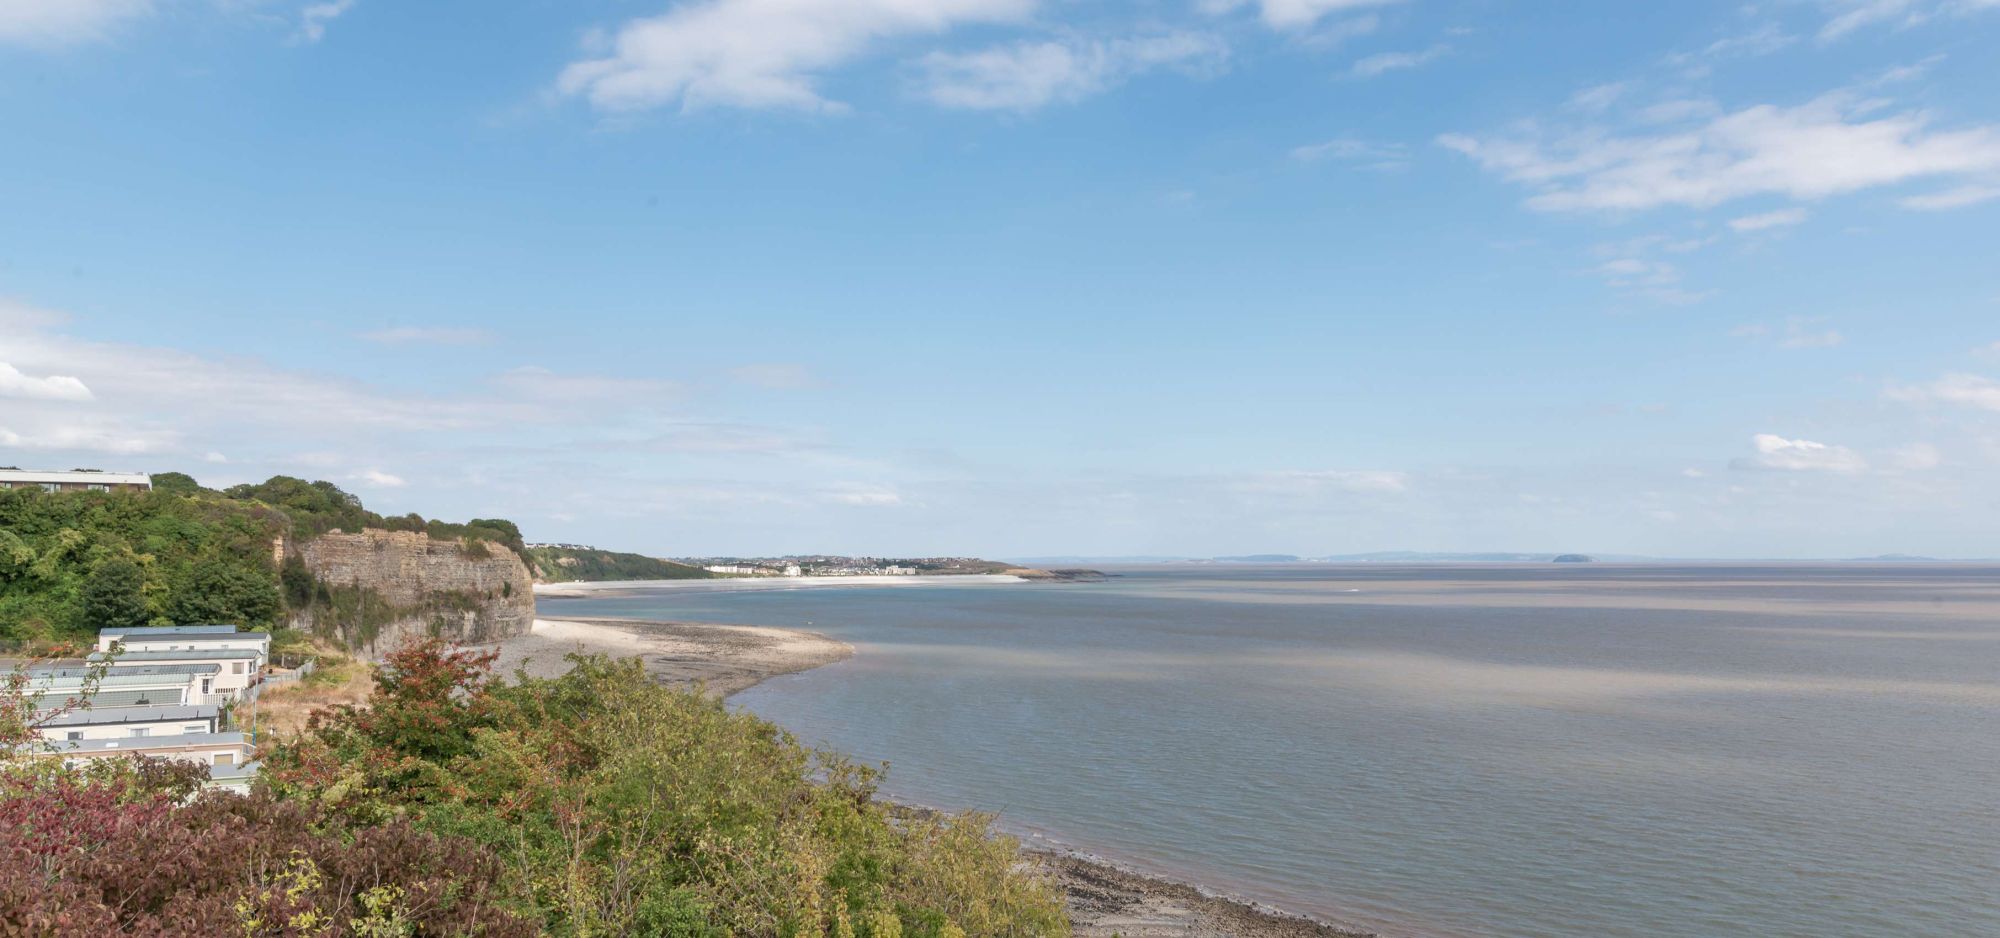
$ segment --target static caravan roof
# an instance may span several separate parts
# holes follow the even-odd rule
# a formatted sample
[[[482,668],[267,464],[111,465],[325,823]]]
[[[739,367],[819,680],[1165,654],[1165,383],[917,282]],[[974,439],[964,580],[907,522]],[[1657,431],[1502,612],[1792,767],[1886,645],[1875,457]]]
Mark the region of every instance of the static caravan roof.
[[[126,651],[118,653],[114,660],[120,664],[133,664],[141,662],[204,660],[256,659],[261,653],[254,649],[189,649],[185,650],[158,650]],[[110,653],[99,652],[88,655],[91,661],[103,660]]]
[[[151,486],[150,477],[143,473],[91,471],[57,471],[0,469],[0,482],[31,483],[85,483]]]
[[[193,633],[162,635],[149,635],[102,633],[113,636],[114,640],[126,643],[143,643],[150,644],[164,641],[215,642],[237,640],[270,640],[270,634],[266,632],[231,632],[225,633]]]
[[[174,706],[97,709],[80,709],[61,714],[41,723],[39,727],[60,727],[136,723],[177,722],[217,719],[220,709],[214,706]]]
[[[160,627],[113,628],[100,630],[100,636],[121,637],[171,637],[195,635],[226,634],[233,634],[238,631],[234,625],[221,624],[219,625],[195,625]]]
[[[189,675],[217,675],[221,669],[218,664],[186,664],[182,665],[153,665],[115,666],[103,669],[100,686],[110,686],[116,684],[157,683],[164,678],[176,677],[184,680]],[[26,672],[30,680],[81,681],[98,672],[97,668],[54,668],[34,669]]]
[[[72,752],[92,752],[147,751],[193,749],[248,744],[244,733],[213,733],[209,734],[189,734],[103,739],[66,740],[55,743],[61,750]]]

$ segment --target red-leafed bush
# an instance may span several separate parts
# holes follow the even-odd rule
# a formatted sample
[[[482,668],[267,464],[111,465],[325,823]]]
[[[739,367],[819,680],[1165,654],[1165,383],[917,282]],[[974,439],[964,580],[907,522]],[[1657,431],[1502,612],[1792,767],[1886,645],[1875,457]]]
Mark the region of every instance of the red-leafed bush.
[[[401,821],[353,828],[306,803],[214,793],[186,802],[170,792],[148,791],[144,777],[91,781],[74,774],[0,775],[0,936],[134,935],[164,936],[533,935],[536,929],[505,906],[500,869],[485,851],[467,840],[424,833]]]

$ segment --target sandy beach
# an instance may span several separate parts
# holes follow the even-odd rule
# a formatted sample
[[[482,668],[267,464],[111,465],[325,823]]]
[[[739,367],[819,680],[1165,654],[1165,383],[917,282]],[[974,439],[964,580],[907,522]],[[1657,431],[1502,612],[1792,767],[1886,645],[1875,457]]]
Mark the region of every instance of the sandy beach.
[[[500,654],[495,666],[496,674],[513,675],[518,669],[538,678],[559,675],[570,667],[565,656],[575,653],[641,658],[648,673],[666,684],[699,685],[725,697],[773,676],[805,670],[850,657],[852,647],[817,633],[800,630],[732,625],[604,619],[573,620],[537,618],[530,633],[494,643]]]

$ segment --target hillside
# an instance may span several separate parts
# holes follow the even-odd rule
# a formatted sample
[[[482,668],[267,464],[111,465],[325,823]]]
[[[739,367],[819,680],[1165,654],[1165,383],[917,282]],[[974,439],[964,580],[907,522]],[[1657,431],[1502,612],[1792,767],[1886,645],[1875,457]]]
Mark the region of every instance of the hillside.
[[[164,473],[149,492],[51,494],[28,488],[0,490],[0,639],[16,642],[87,638],[103,627],[219,623],[261,628],[298,625],[353,647],[370,647],[378,636],[418,631],[463,636],[525,627],[533,615],[519,531],[511,522],[487,518],[457,525],[410,515],[389,518],[367,510],[359,499],[334,485],[282,476],[221,491],[203,488],[185,474]],[[335,562],[353,552],[334,549],[341,538],[370,537],[368,564]]]
[[[603,550],[575,545],[535,545],[526,548],[525,557],[536,583],[553,583],[588,581],[661,580],[716,578],[715,574],[701,568],[637,554]]]

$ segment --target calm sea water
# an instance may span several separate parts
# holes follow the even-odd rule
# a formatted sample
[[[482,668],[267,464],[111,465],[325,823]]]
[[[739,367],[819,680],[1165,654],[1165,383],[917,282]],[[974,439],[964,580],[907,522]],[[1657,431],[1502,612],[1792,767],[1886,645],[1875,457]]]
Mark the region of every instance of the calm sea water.
[[[887,791],[929,805],[999,811],[1008,828],[1293,909],[1406,936],[2000,936],[2000,567],[1613,566],[1133,568],[1107,583],[709,593],[662,591],[543,603],[543,615],[604,615],[811,627],[856,645],[853,660],[752,688],[734,700],[811,740],[892,765]]]

